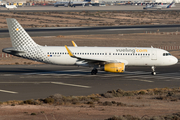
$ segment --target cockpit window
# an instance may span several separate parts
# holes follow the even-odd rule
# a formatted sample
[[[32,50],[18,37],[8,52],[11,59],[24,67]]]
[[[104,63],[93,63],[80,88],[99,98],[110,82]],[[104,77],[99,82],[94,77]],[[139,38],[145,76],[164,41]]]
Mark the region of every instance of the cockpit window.
[[[163,56],[171,56],[171,54],[169,53],[163,53]]]

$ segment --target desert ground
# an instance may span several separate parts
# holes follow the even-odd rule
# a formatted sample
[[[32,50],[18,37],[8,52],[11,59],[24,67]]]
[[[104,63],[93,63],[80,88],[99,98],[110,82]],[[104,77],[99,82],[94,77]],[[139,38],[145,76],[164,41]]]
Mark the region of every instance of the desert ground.
[[[94,12],[83,11],[81,12],[17,12],[5,13],[1,12],[0,15],[0,28],[7,28],[6,19],[7,18],[13,18],[17,19],[20,24],[25,28],[44,27],[78,27],[99,26],[109,26],[130,25],[147,25],[168,24],[180,24],[180,12],[178,11],[115,11],[109,12],[104,11]]]
[[[180,120],[180,88],[172,89],[168,88],[164,88],[160,89],[156,88],[156,89],[143,90],[135,91],[124,91],[120,89],[116,90],[109,91],[103,94],[94,94],[87,96],[63,96],[60,94],[56,94],[48,97],[44,99],[33,100],[19,101],[9,101],[1,103],[0,107],[1,111],[0,112],[1,120],[8,120],[13,118],[13,120],[22,120],[26,119],[39,120],[104,120],[135,120]]]

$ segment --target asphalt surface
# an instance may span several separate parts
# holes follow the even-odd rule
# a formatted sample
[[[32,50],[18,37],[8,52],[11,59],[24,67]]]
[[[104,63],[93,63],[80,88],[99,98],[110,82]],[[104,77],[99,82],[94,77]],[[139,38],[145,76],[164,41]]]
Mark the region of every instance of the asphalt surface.
[[[31,37],[42,36],[48,36],[69,35],[81,35],[98,34],[121,34],[138,33],[146,33],[163,32],[173,32],[180,31],[180,25],[136,25],[132,26],[121,26],[103,27],[77,27],[59,28],[61,27],[53,28],[43,28],[25,29]],[[0,29],[0,36],[1,38],[6,37],[10,37],[9,34],[8,29]]]
[[[58,93],[65,95],[73,95],[71,96],[80,95],[87,95],[95,93],[104,93],[109,90],[117,89],[130,90],[136,90],[154,88],[173,87],[180,87],[180,63],[173,66],[161,67],[156,67],[157,76],[151,76],[151,67],[126,67],[126,72],[122,73],[108,73],[103,71],[99,71],[97,75],[90,75],[91,68],[80,67],[74,66],[66,66],[44,65],[0,65],[0,101],[17,100],[23,100],[32,99],[45,98],[51,95]]]

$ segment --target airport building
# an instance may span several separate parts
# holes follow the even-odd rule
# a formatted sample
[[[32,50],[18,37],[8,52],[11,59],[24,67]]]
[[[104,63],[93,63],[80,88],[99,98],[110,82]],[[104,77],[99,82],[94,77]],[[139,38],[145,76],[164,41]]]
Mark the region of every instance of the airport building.
[[[155,2],[167,3],[171,3],[173,0],[155,0]],[[180,3],[180,0],[174,0],[175,2],[176,3]]]
[[[114,2],[118,3],[122,3],[123,5],[123,3],[134,2],[132,3],[139,2],[156,2],[161,3],[159,2],[164,3],[170,3],[173,1],[171,0],[0,0],[0,4],[1,2],[4,3],[23,3],[27,5],[32,5],[32,3],[48,3],[63,2],[69,2],[69,1],[73,2],[77,2],[88,1],[94,3],[109,3],[107,2],[112,3],[116,3]],[[176,4],[177,3],[180,3],[180,0],[174,0]]]

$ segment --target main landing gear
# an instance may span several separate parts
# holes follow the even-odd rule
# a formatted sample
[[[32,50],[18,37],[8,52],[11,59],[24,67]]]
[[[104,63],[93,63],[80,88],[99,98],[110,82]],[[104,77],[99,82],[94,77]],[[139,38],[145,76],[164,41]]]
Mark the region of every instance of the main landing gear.
[[[155,66],[152,66],[151,69],[152,69],[152,73],[150,74],[155,75],[156,75],[155,68]]]
[[[91,72],[91,75],[96,75],[98,71],[95,67]]]

